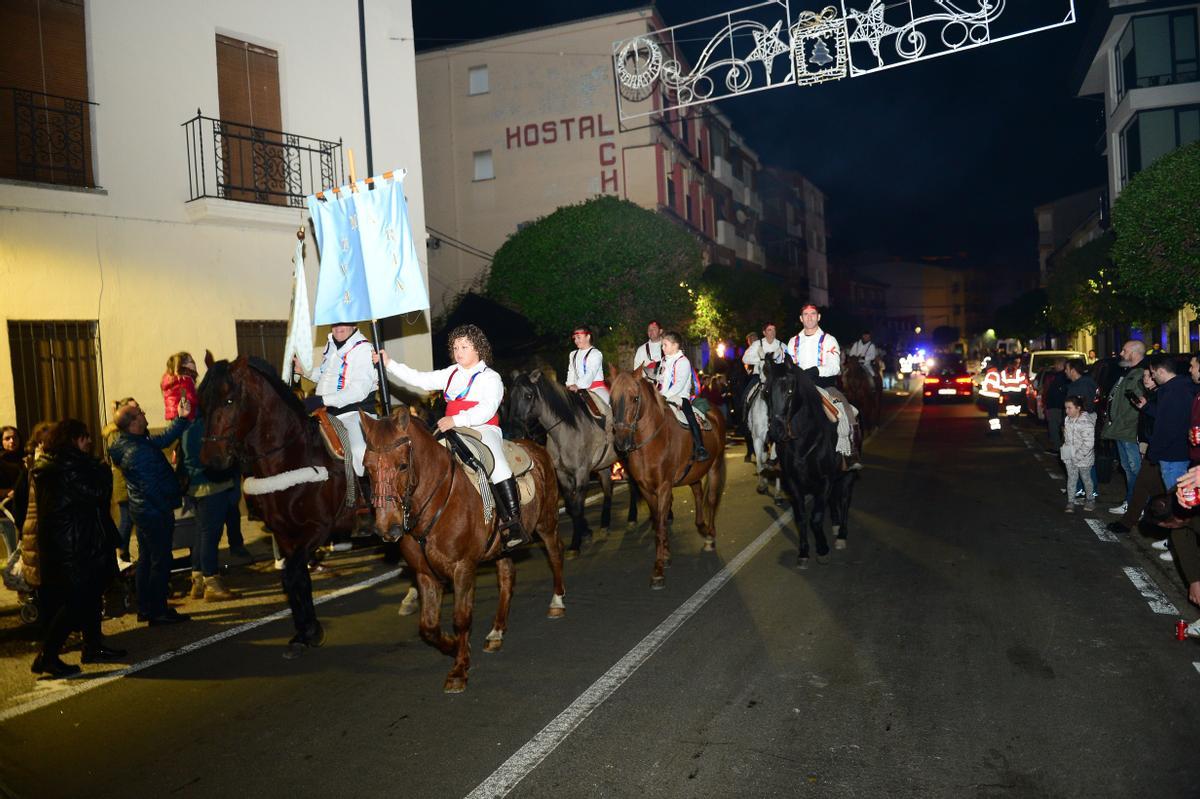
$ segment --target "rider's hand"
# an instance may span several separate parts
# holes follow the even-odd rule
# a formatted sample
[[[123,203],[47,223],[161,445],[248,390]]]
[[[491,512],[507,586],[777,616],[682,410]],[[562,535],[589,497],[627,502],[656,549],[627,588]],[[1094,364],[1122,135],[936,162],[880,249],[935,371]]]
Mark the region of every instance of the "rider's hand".
[[[456,426],[453,417],[447,416],[439,419],[436,426],[439,432],[447,432]]]
[[[1176,489],[1177,493],[1185,489],[1193,489],[1200,488],[1200,466],[1190,468],[1176,482]]]
[[[379,364],[381,361],[386,368],[391,359],[387,354],[386,351],[382,349],[372,353],[372,360],[374,364]]]
[[[569,385],[565,387],[570,391],[574,392],[578,391],[578,386],[574,385]]]

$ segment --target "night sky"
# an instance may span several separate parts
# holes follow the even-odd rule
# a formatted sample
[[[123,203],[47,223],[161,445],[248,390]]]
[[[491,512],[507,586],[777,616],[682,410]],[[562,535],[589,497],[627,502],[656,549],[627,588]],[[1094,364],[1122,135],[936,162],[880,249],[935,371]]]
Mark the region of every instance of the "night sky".
[[[1089,22],[1100,4],[1092,0],[1075,0],[1079,23],[1065,27],[867,76],[804,88],[786,87],[718,103],[766,164],[798,169],[826,192],[834,260],[876,253],[906,257],[967,253],[970,263],[1006,263],[1010,268],[1037,271],[1035,205],[1105,183],[1105,165],[1096,151],[1102,106],[1097,99],[1075,99],[1074,71]],[[527,0],[521,4],[468,2],[464,4],[413,3],[418,50],[646,5],[622,0]],[[660,0],[658,10],[669,26],[746,5],[740,1]],[[1041,0],[1009,0],[1010,8]]]

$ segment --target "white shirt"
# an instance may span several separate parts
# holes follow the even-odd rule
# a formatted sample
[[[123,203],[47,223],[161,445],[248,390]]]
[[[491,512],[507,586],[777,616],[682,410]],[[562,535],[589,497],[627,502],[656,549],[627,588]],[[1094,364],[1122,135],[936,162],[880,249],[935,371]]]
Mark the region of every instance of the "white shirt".
[[[841,370],[840,359],[840,352],[836,338],[826,333],[818,326],[812,335],[807,335],[803,330],[791,339],[787,346],[787,352],[801,369],[817,367],[819,377],[838,376]]]
[[[575,349],[569,356],[568,368],[565,383],[566,387],[576,386],[580,389],[589,389],[596,381],[603,382],[604,378],[603,361],[602,353],[593,346],[585,350]]]
[[[873,341],[864,342],[860,339],[854,343],[850,349],[848,354],[859,358],[863,367],[869,371],[873,369],[873,363],[877,357],[877,349]]]
[[[469,369],[454,365],[438,370],[426,372],[418,371],[392,359],[386,367],[390,377],[427,391],[443,391],[448,400],[458,398],[478,403],[473,407],[460,411],[451,417],[457,427],[474,427],[485,426],[497,413],[504,395],[504,388],[501,376],[481,361]]]
[[[760,339],[746,349],[742,359],[743,364],[751,367],[753,373],[761,376],[763,365],[768,356],[772,356],[778,362],[782,362],[782,357],[785,351],[783,343],[779,338],[769,342],[765,339]]]
[[[667,401],[679,406],[682,399],[692,400],[696,395],[696,389],[693,371],[689,360],[681,351],[672,356],[667,356],[661,364],[657,379],[657,388]]]
[[[378,386],[378,375],[372,360],[373,348],[363,334],[357,330],[338,348],[330,333],[319,365],[307,377],[316,383],[316,393],[328,407],[341,407],[366,400]]]
[[[634,370],[642,368],[644,376],[648,379],[655,379],[659,365],[663,358],[661,340],[657,342],[648,340],[636,349],[633,365]]]

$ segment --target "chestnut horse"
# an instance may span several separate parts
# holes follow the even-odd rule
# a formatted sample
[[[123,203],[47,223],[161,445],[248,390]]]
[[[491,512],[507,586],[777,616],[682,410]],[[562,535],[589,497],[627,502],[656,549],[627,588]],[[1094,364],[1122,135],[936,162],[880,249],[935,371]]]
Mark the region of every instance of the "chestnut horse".
[[[485,524],[481,497],[463,468],[407,408],[401,405],[388,417],[375,420],[361,413],[367,450],[363,463],[372,476],[376,531],[387,540],[399,539],[401,554],[415,575],[420,598],[419,628],[422,639],[455,661],[443,684],[445,693],[459,693],[466,689],[470,664],[470,638],[477,566],[484,561],[495,559],[500,593],[496,615],[483,650],[490,653],[500,651],[507,625],[515,571],[512,556],[505,551],[497,530],[498,512],[494,510],[492,522]],[[553,464],[545,449],[530,441],[515,442],[531,457],[537,498],[521,508],[524,529],[538,533],[545,545],[553,574],[554,593],[547,616],[552,619],[564,617],[562,566],[562,546],[558,536],[558,489]],[[444,582],[452,580],[455,596],[453,637],[442,631],[440,616]]]
[[[214,361],[211,353],[206,353],[207,372],[199,388],[205,431],[200,457],[205,466],[227,470],[236,460],[255,477],[280,479],[287,487],[257,496],[257,505],[284,558],[282,585],[291,609],[296,635],[291,639],[285,657],[296,657],[309,647],[321,646],[325,634],[316,616],[308,566],[314,551],[334,532],[351,532],[355,523],[355,510],[345,504],[346,485],[343,464],[334,462],[318,439],[306,408],[264,360],[242,356],[233,361]],[[316,477],[318,468],[326,470],[327,476],[321,481],[292,482],[289,476]]]
[[[612,375],[611,388],[615,447],[624,454],[631,476],[649,505],[656,534],[656,555],[650,586],[658,590],[665,586],[664,568],[671,559],[667,525],[672,503],[672,488],[686,484],[691,487],[695,498],[697,530],[704,540],[704,551],[715,551],[716,533],[716,515],[723,491],[726,473],[724,420],[718,411],[710,410],[706,416],[714,429],[703,432],[703,443],[709,454],[707,461],[694,460],[691,432],[677,422],[674,414],[656,388],[636,371],[621,372]]]

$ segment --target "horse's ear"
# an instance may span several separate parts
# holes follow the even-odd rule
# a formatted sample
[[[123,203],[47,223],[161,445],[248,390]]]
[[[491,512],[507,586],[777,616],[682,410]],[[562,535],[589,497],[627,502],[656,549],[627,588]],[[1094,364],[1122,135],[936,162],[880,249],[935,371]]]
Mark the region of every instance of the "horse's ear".
[[[543,375],[541,369],[533,369],[529,374],[529,379],[531,383],[537,384],[541,379]]]
[[[361,425],[364,432],[368,438],[373,430],[376,423],[376,419],[361,409],[358,412]]]
[[[207,368],[211,368],[215,361],[211,351],[206,349],[204,361]]]
[[[402,431],[406,429],[410,418],[410,412],[408,407],[402,403],[398,403],[391,413],[391,419],[395,421]]]

